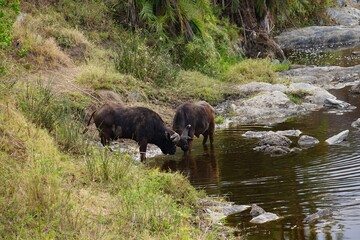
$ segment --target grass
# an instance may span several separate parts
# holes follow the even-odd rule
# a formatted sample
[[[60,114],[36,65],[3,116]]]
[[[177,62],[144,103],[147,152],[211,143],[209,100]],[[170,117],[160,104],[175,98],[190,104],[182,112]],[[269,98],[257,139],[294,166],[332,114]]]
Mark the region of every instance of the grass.
[[[224,94],[230,92],[229,88],[219,80],[211,78],[201,73],[197,72],[186,71],[182,71],[179,73],[179,77],[173,89],[177,96],[181,99],[185,97],[193,99],[195,101],[199,100],[203,100],[207,101],[211,104],[215,104],[219,102],[224,98]]]
[[[274,70],[273,65],[269,59],[248,59],[236,64],[230,68],[223,78],[225,82],[229,82],[239,84],[243,84],[251,82],[261,82],[276,83],[278,76]]]
[[[0,236],[8,238],[21,238],[44,239],[52,238],[71,239],[108,239],[120,237],[126,239],[158,239],[166,237],[172,239],[217,239],[218,233],[216,229],[204,231],[200,228],[202,219],[196,217],[198,209],[198,200],[205,197],[204,192],[195,190],[184,176],[179,173],[167,173],[147,167],[142,164],[135,164],[133,158],[128,155],[87,144],[77,121],[75,112],[65,106],[77,108],[78,104],[70,104],[63,96],[54,94],[50,86],[39,82],[24,84],[16,83],[14,91],[18,97],[11,95],[6,96],[8,104],[0,103],[0,179],[4,184],[0,186],[0,197],[1,215]]]
[[[296,91],[287,91],[284,93],[288,96],[291,101],[298,105],[301,105],[303,100],[306,96],[310,95],[310,93],[308,91],[304,90],[298,90]]]

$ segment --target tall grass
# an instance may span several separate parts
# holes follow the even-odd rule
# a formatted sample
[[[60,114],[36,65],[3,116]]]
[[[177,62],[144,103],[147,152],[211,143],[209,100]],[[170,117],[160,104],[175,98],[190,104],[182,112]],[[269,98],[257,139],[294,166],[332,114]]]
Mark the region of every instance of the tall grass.
[[[142,38],[137,33],[123,38],[119,44],[116,52],[115,65],[117,70],[121,73],[131,75],[142,81],[149,82],[153,82],[159,85],[172,85],[178,73],[178,68],[173,64],[169,53],[158,48],[147,46]]]
[[[84,109],[78,111],[72,103],[65,97],[60,98],[54,94],[51,87],[51,83],[46,84],[40,80],[35,83],[27,82],[25,88],[24,92],[20,91],[18,95],[18,103],[20,108],[31,122],[42,128],[47,129],[51,134],[55,136],[57,143],[61,146],[63,150],[74,152],[83,152],[86,145],[85,140],[81,133],[83,128],[82,121],[84,117]]]

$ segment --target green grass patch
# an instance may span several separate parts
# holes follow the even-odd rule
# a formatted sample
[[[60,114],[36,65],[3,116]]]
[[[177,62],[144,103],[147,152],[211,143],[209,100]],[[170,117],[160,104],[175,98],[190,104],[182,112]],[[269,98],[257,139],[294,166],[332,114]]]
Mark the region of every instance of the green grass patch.
[[[251,82],[261,82],[276,83],[278,75],[274,70],[272,62],[268,59],[248,59],[236,64],[228,70],[223,79],[224,81],[239,84],[243,84]]]
[[[296,91],[286,91],[285,93],[289,98],[291,101],[299,105],[301,105],[303,100],[306,96],[310,95],[310,93],[308,91],[304,90],[298,90]]]
[[[211,104],[215,104],[221,101],[223,98],[226,88],[222,82],[207,76],[198,72],[181,71],[178,79],[175,85],[174,90],[177,94],[180,99],[186,97],[191,98],[195,101],[200,100],[205,100]]]

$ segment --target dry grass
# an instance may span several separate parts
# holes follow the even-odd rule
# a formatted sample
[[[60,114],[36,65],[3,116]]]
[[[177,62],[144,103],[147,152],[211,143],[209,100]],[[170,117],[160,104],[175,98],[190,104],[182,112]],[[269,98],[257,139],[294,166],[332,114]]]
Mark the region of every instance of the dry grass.
[[[73,64],[71,58],[61,50],[54,37],[47,37],[43,35],[43,26],[39,24],[39,19],[26,15],[22,19],[17,21],[14,25],[14,38],[20,44],[17,46],[18,50],[17,57],[21,59],[21,61],[27,63],[31,66],[37,69],[41,69],[54,68],[61,66],[70,66]]]

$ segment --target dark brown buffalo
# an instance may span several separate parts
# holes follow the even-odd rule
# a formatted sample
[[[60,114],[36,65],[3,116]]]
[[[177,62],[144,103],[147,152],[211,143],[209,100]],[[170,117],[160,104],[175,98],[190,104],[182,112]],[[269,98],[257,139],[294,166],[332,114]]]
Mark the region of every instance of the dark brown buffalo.
[[[185,152],[187,151],[191,151],[194,136],[199,137],[201,133],[204,137],[203,141],[203,145],[205,145],[209,136],[210,140],[210,144],[212,145],[214,140],[215,120],[215,110],[211,105],[204,101],[194,103],[185,103],[179,106],[176,111],[173,121],[173,130],[180,134],[181,138],[177,145]]]
[[[156,112],[144,107],[124,107],[120,105],[109,104],[105,104],[97,110],[93,112],[89,120],[88,125],[89,127],[92,117],[98,130],[102,145],[105,146],[109,144],[109,141],[121,138],[125,138],[135,140],[139,146],[141,162],[146,159],[146,154],[147,144],[150,143],[154,144],[159,147],[164,154],[175,154],[176,150],[176,144],[180,139],[180,135],[165,126],[165,124],[161,118]]]

